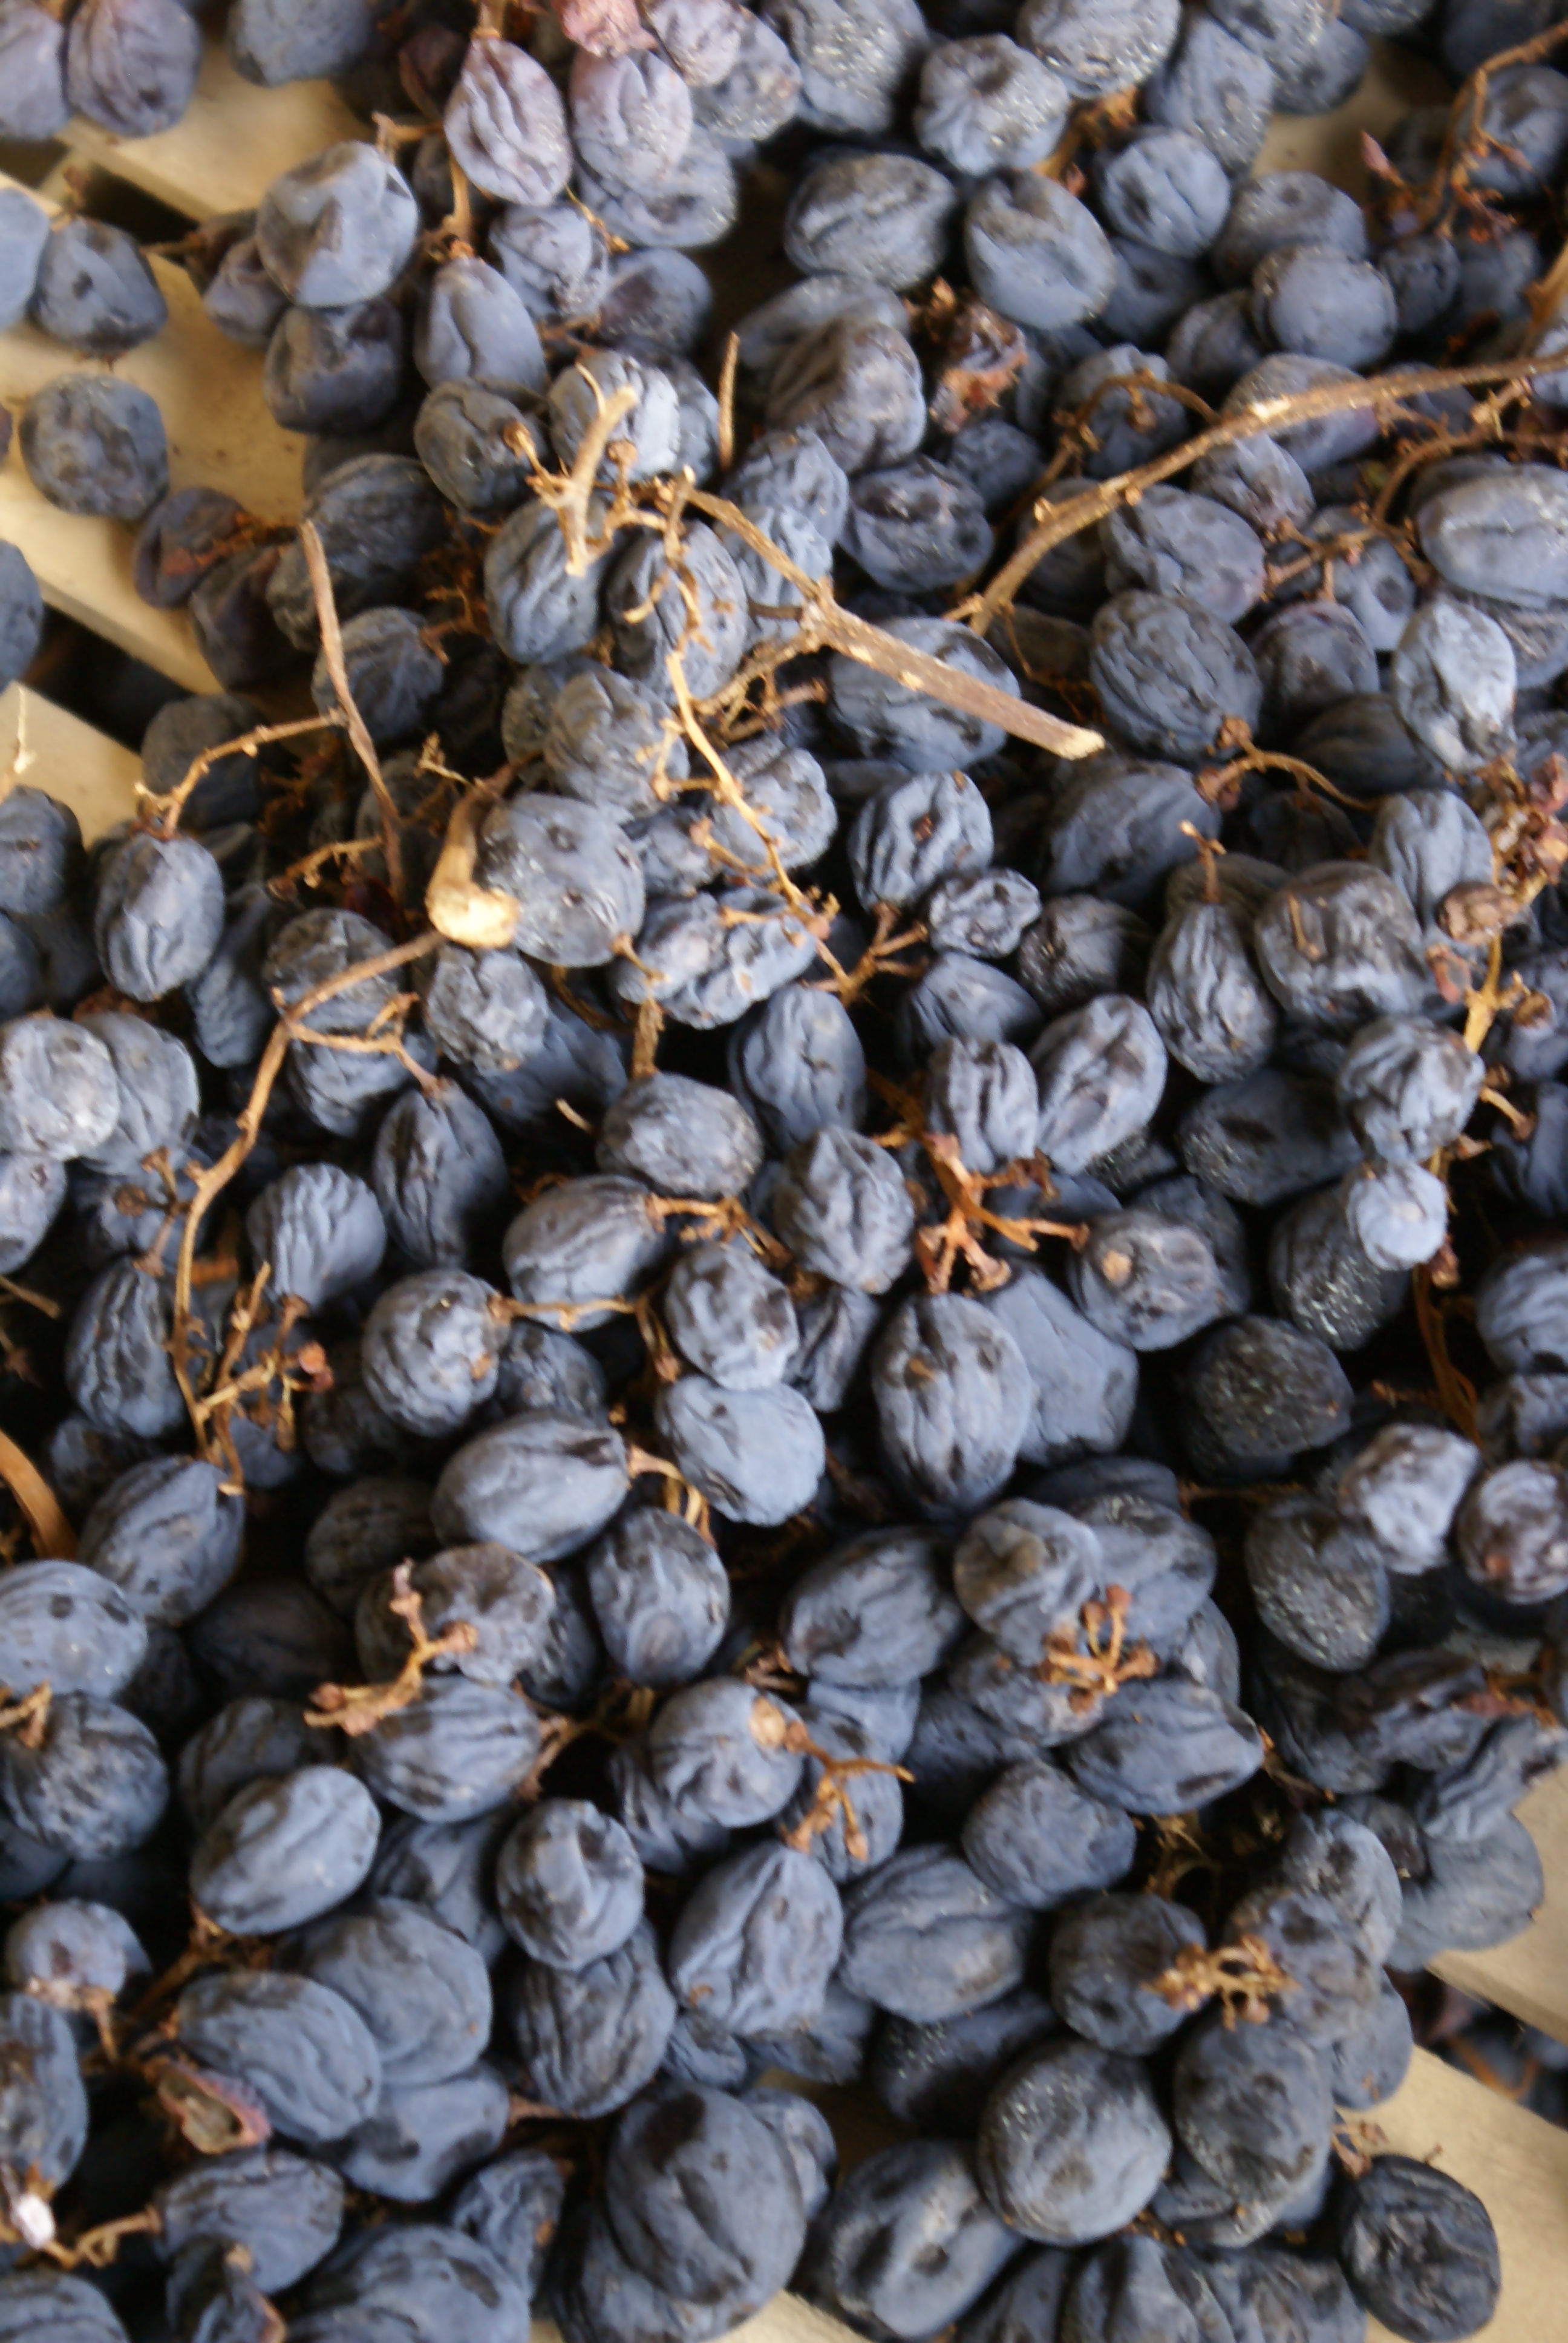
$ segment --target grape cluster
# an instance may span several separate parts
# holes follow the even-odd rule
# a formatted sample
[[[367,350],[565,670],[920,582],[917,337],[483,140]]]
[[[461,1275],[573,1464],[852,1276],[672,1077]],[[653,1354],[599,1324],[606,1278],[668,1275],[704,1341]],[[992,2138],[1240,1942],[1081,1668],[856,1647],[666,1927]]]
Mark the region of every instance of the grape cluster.
[[[189,255],[214,326],[253,349],[272,413],[308,438],[304,522],[284,532],[168,474],[156,407],[111,374],[64,374],[21,417],[30,478],[60,507],[134,522],[137,589],[188,616],[220,686],[154,719],[138,818],[85,847],[70,810],[24,779],[0,801],[0,1373],[25,1458],[0,1609],[0,1896],[15,1904],[0,2001],[0,2332],[127,2343],[510,2343],[536,2305],[575,2343],[712,2343],[790,2285],[876,2343],[1254,2343],[1470,2334],[1498,2300],[1497,2241],[1476,2197],[1360,2127],[1405,2077],[1419,1973],[1524,1928],[1543,1886],[1519,1801],[1568,1749],[1568,516],[1546,226],[1568,153],[1568,82],[1493,0],[1323,7],[819,0],[570,0],[558,11],[239,5],[229,43],[260,79],[333,70],[383,124],[278,176],[254,214],[209,224]],[[0,307],[99,357],[158,330],[157,287],[128,238],[0,202]],[[1392,136],[1365,207],[1308,172],[1249,173],[1271,114],[1337,105],[1382,35],[1416,26],[1466,89]],[[0,3],[0,57],[110,76],[147,5]],[[781,246],[795,277],[718,334],[705,247],[757,255],[756,166],[788,183]],[[879,2104],[885,2142],[840,2176],[832,2129],[801,2089],[857,2084]],[[26,563],[0,555],[0,675],[25,670],[43,621]]]

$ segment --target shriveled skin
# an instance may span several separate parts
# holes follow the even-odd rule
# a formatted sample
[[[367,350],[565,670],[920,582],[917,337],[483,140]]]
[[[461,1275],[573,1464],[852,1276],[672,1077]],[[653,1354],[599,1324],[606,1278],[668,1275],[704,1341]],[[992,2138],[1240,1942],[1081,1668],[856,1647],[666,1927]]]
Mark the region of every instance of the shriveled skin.
[[[1030,1054],[1040,1084],[1040,1113],[1036,1143],[1055,1168],[1069,1172],[1081,1172],[1146,1127],[1163,1091],[1168,1067],[1166,1051],[1147,1009],[1127,996],[1106,993],[1048,1027]]]
[[[865,277],[900,290],[920,281],[941,258],[956,204],[955,191],[942,173],[926,163],[894,156],[852,155],[824,161],[805,176],[791,200],[784,228],[786,253],[803,274],[837,272]]]
[[[1141,1353],[1172,1347],[1228,1312],[1229,1301],[1221,1269],[1205,1232],[1194,1226],[1136,1209],[1097,1221],[1089,1246],[1074,1257],[1070,1274],[1074,1301],[1101,1332]]]
[[[20,2176],[37,2175],[32,2185],[53,2190],[77,2163],[86,2139],[88,2114],[85,2093],[77,2068],[75,2040],[67,2017],[25,1992],[8,1992],[0,1997],[0,2145],[7,2166]]]
[[[1138,1686],[1083,1741],[1073,1745],[1067,1760],[1081,1789],[1140,1814],[1175,1814],[1209,1802],[1249,1779],[1261,1766],[1264,1752],[1255,1727],[1244,1713],[1212,1693],[1173,1677]]]
[[[836,1550],[798,1582],[781,1618],[781,1641],[791,1664],[814,1679],[870,1685],[902,1683],[928,1674],[950,1652],[963,1630],[963,1617],[947,1582],[945,1542],[937,1532],[910,1529],[869,1532]]]
[[[824,1865],[788,1846],[766,1845],[715,1866],[688,1903],[669,1943],[669,1976],[678,1999],[699,2016],[739,2034],[785,2033],[818,2016],[842,1944],[842,1920],[839,1896]]]
[[[1018,2251],[1018,2239],[980,2192],[974,2158],[967,2147],[937,2141],[917,2141],[881,2151],[859,2166],[838,2193],[827,2218],[826,2256],[838,2297],[848,2309],[900,2337],[916,2335],[931,2312],[965,2309]]]
[[[853,1132],[829,1123],[790,1151],[778,1192],[777,1212],[796,1258],[836,1281],[871,1292],[886,1292],[909,1260],[915,1222],[913,1205],[897,1167],[887,1151]]]
[[[147,1631],[143,1613],[109,1577],[81,1563],[48,1562],[0,1580],[0,1635],[4,1640],[9,1692],[23,1698],[45,1683],[58,1694],[88,1692],[110,1699],[130,1681],[146,1653]]]
[[[554,1970],[543,1964],[530,1964],[516,1976],[507,2012],[530,2090],[540,2102],[585,2119],[625,2106],[651,2080],[663,2060],[678,2006],[661,1975],[651,1929],[644,1922],[622,1948],[578,1971]]]
[[[1204,2267],[1180,2247],[1152,2237],[1135,2237],[1108,2241],[1082,2264],[1073,2282],[1063,2314],[1063,2332],[1078,2343],[1113,2334],[1130,2343],[1156,2343],[1156,2338],[1180,2338],[1180,2343],[1222,2343],[1233,2330],[1209,2282]]]
[[[893,1473],[908,1488],[920,1510],[932,1514],[974,1510],[1004,1486],[1022,1445],[1030,1413],[1030,1381],[1022,1352],[996,1317],[968,1298],[938,1294],[900,1306],[873,1355],[871,1374],[883,1448]]]
[[[1133,1843],[1131,1820],[1123,1809],[1085,1794],[1050,1759],[1027,1759],[1006,1768],[975,1803],[964,1825],[961,1842],[966,1858],[980,1878],[1016,1906],[1046,1911],[1085,1891],[1107,1886],[1123,1875]]]
[[[1032,1930],[1030,1916],[1007,1903],[958,1855],[940,1846],[900,1852],[880,1873],[851,1888],[845,1902],[845,1947],[839,1978],[849,1989],[895,2014],[921,2022],[935,2022],[982,2007],[1020,1984]]]
[[[1405,1298],[1402,1262],[1374,1259],[1378,1246],[1363,1244],[1352,1212],[1352,1198],[1370,1182],[1352,1177],[1336,1191],[1299,1198],[1277,1223],[1270,1244],[1268,1267],[1271,1293],[1278,1311],[1302,1332],[1317,1336],[1337,1351],[1353,1352],[1398,1317]],[[1404,1167],[1385,1167],[1389,1176]]]
[[[1151,1012],[1172,1057],[1201,1080],[1219,1083],[1241,1079],[1265,1064],[1278,1031],[1279,1011],[1250,958],[1246,926],[1240,913],[1221,902],[1191,904],[1162,930],[1151,959],[1147,986]]]
[[[1472,2332],[1491,2318],[1501,2286],[1497,2240],[1481,2199],[1446,2175],[1402,2157],[1378,2157],[1370,2172],[1347,2190],[1338,2226],[1338,2246],[1352,2291],[1365,2307],[1428,2343]]]
[[[1261,705],[1261,688],[1251,654],[1236,635],[1201,603],[1182,595],[1131,591],[1118,596],[1095,617],[1091,676],[1118,726],[1135,745],[1156,752],[1181,756],[1202,751],[1215,743],[1227,717],[1255,726]]]
[[[633,1843],[622,1826],[583,1800],[554,1798],[543,1800],[504,1842],[497,1859],[497,1891],[505,1926],[517,1942],[536,1959],[563,1969],[578,1969],[617,1950],[633,1932],[643,1914],[643,1874]]]
[[[379,1831],[379,1817],[369,1794],[355,1777],[334,1766],[307,1766],[287,1775],[254,1782],[229,1801],[199,1842],[192,1859],[192,1890],[208,1917],[236,1934],[274,1934],[319,1916],[356,1891],[368,1874]]]
[[[1562,538],[1563,485],[1553,474],[1533,468],[1518,475],[1511,468],[1443,489],[1422,506],[1417,526],[1422,550],[1448,583],[1525,610],[1561,600],[1568,588]]]
[[[809,1503],[824,1469],[825,1442],[818,1418],[802,1394],[786,1387],[733,1390],[694,1373],[661,1392],[656,1403],[656,1422],[686,1479],[729,1518],[759,1526],[779,1526]]]
[[[1203,2168],[1242,2200],[1299,2186],[1325,2151],[1333,2117],[1327,2080],[1312,2046],[1299,2039],[1264,2039],[1262,2028],[1230,2028],[1211,2018],[1182,2043],[1173,2075],[1173,2118],[1179,2137]]]
[[[326,1987],[300,1976],[249,1974],[200,1979],[184,1990],[176,2007],[179,2039],[195,2060],[216,2073],[231,2077],[259,2100],[281,2129],[295,2139],[312,2145],[340,2137],[368,2112],[381,2086],[380,2058],[373,2036],[350,2004]]]
[[[976,2152],[977,2168],[984,2194],[1013,2228],[1045,2244],[1084,2245],[1121,2227],[1148,2203],[1171,2156],[1171,2139],[1140,2063],[1069,2037],[1026,2056],[1004,2077],[985,2107]]]

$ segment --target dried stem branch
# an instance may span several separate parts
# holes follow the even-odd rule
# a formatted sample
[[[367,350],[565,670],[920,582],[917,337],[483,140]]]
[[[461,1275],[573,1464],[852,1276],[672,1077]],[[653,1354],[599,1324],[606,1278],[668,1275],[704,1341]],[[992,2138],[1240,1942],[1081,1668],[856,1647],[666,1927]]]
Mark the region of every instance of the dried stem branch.
[[[693,747],[713,770],[713,791],[750,826],[764,850],[775,885],[792,909],[802,915],[815,935],[819,926],[825,934],[827,922],[815,910],[785,866],[777,843],[699,720],[687,684],[680,650],[668,652],[666,664],[681,723]]]
[[[1297,1987],[1297,1982],[1285,1972],[1266,1942],[1255,1934],[1244,1934],[1233,1944],[1221,1946],[1211,1952],[1198,1944],[1183,1946],[1171,1965],[1141,1989],[1161,1996],[1173,2010],[1191,2014],[1217,1995],[1221,1999],[1223,2026],[1232,2030],[1239,2021],[1252,2024],[1267,2023],[1276,2004]]]
[[[518,899],[502,890],[483,889],[475,880],[478,824],[483,813],[498,799],[512,775],[509,766],[461,798],[454,810],[426,895],[426,914],[442,937],[475,950],[503,950],[511,944],[522,910]]]
[[[324,729],[344,729],[347,719],[341,712],[334,711],[289,721],[261,725],[242,735],[203,750],[195,758],[176,789],[163,796],[153,795],[137,783],[137,796],[143,799],[143,819],[165,839],[174,834],[186,804],[213,767],[232,754],[254,757],[261,747]]]
[[[1038,487],[1042,489],[1070,471],[1085,454],[1098,451],[1102,444],[1090,419],[1102,401],[1117,390],[1128,391],[1130,417],[1137,427],[1147,428],[1153,419],[1151,398],[1165,397],[1198,415],[1207,427],[1219,420],[1212,406],[1183,385],[1157,376],[1146,367],[1106,377],[1077,409],[1056,414],[1060,442]]]
[[[14,1733],[19,1745],[34,1752],[43,1747],[53,1700],[52,1685],[45,1682],[25,1696],[13,1703],[5,1699],[4,1693],[0,1691],[0,1733]]]
[[[1063,722],[988,683],[950,667],[840,608],[829,580],[811,578],[732,502],[693,487],[687,491],[685,503],[739,538],[792,585],[802,597],[799,633],[787,647],[786,657],[794,658],[822,648],[837,650],[910,689],[940,700],[1065,759],[1077,759],[1098,753],[1106,745],[1101,733]]]
[[[1106,746],[1101,733],[1070,724],[911,648],[896,638],[840,608],[826,584],[818,589],[820,605],[814,617],[820,641],[906,687],[988,722],[1060,758],[1075,761],[1097,754]]]
[[[1491,191],[1472,188],[1469,166],[1477,155],[1495,148],[1498,143],[1482,131],[1482,121],[1492,75],[1506,69],[1537,63],[1568,37],[1568,25],[1556,21],[1530,39],[1486,58],[1462,83],[1454,98],[1432,178],[1422,191],[1405,191],[1404,200],[1412,198],[1416,226],[1421,229],[1441,222],[1445,229],[1455,206],[1485,201]]]
[[[92,2227],[67,2241],[57,2237],[38,2248],[39,2252],[62,2270],[72,2271],[84,2267],[102,2271],[116,2260],[123,2241],[136,2236],[158,2237],[163,2231],[163,2218],[151,2204],[139,2212]]]
[[[267,882],[268,892],[279,900],[294,900],[301,885],[313,890],[320,881],[320,874],[337,861],[347,863],[381,850],[379,836],[333,841],[310,850]]]
[[[784,1844],[799,1853],[809,1853],[813,1838],[830,1830],[841,1815],[845,1847],[852,1860],[865,1864],[869,1858],[869,1846],[846,1783],[862,1775],[890,1775],[902,1784],[912,1784],[916,1777],[907,1767],[870,1758],[848,1759],[834,1757],[807,1740],[803,1751],[815,1758],[821,1768],[811,1804],[795,1827],[779,1831]]]
[[[638,404],[635,386],[624,384],[606,398],[593,375],[583,372],[599,405],[595,419],[585,437],[568,473],[552,474],[540,463],[533,437],[525,426],[508,426],[508,439],[518,453],[525,455],[532,467],[534,493],[554,511],[566,540],[568,575],[581,578],[607,548],[606,542],[588,529],[590,503],[599,486],[598,472],[618,426]]]
[[[322,980],[277,1020],[263,1050],[248,1101],[239,1114],[236,1137],[217,1160],[196,1175],[185,1215],[175,1277],[171,1362],[205,1457],[216,1461],[193,1378],[190,1353],[195,1252],[197,1234],[214,1201],[236,1175],[256,1143],[270,1097],[291,1042],[305,1037],[307,1018],[327,1001],[432,952],[441,940],[436,931],[431,930]]]
[[[1046,1657],[1035,1670],[1041,1682],[1071,1686],[1070,1706],[1079,1711],[1091,1710],[1127,1683],[1157,1675],[1159,1664],[1146,1642],[1127,1643],[1127,1624],[1132,1600],[1126,1589],[1115,1585],[1109,1587],[1104,1604],[1093,1599],[1081,1606],[1081,1637],[1078,1626],[1054,1630],[1046,1639]]]
[[[1058,506],[1036,509],[1037,525],[982,591],[952,612],[982,636],[1042,559],[1056,548],[1221,447],[1330,416],[1366,407],[1384,415],[1408,399],[1442,390],[1527,381],[1535,375],[1562,369],[1563,357],[1537,354],[1452,367],[1405,367],[1382,377],[1322,386],[1299,394],[1266,399],[1233,412],[1144,466],[1101,484]]]
[[[0,1301],[7,1301],[34,1310],[52,1321],[58,1321],[65,1315],[63,1303],[19,1283],[8,1276],[0,1274]]]
[[[37,1558],[75,1560],[76,1537],[50,1486],[22,1449],[6,1434],[0,1431],[0,1474],[25,1520]]]
[[[397,1567],[388,1609],[405,1624],[411,1647],[397,1676],[382,1683],[350,1685],[328,1683],[317,1686],[313,1706],[305,1711],[305,1724],[314,1728],[337,1727],[352,1739],[369,1732],[388,1716],[407,1707],[422,1694],[427,1666],[437,1658],[463,1655],[477,1648],[477,1632],[470,1621],[459,1621],[434,1638],[428,1634],[424,1623],[421,1595],[411,1586],[411,1565],[405,1562]]]
[[[4,771],[0,771],[0,804],[4,802],[21,783],[23,777],[38,760],[36,752],[28,747],[26,738],[26,699],[19,689],[15,707],[15,746],[9,762]]]
[[[739,348],[739,335],[732,331],[727,337],[719,386],[718,461],[720,474],[728,474],[733,465],[735,451],[735,393]]]
[[[951,668],[841,608],[827,578],[813,578],[731,501],[698,488],[689,474],[650,484],[657,512],[634,502],[624,473],[611,498],[602,529],[589,534],[589,500],[599,488],[598,472],[616,427],[636,400],[627,385],[603,403],[568,474],[551,473],[540,464],[532,437],[522,424],[508,427],[508,444],[531,463],[533,492],[555,512],[567,542],[568,575],[580,576],[607,551],[620,528],[659,528],[665,536],[672,573],[678,569],[678,528],[684,510],[699,511],[749,546],[794,587],[801,599],[798,630],[751,671],[756,674],[822,649],[837,650],[910,689],[958,709],[1063,759],[1077,759],[1097,753],[1105,746],[1101,734],[1056,719],[996,686]],[[625,614],[632,621],[648,616],[648,609]]]
[[[1197,777],[1196,787],[1208,802],[1228,809],[1234,804],[1241,778],[1249,771],[1279,770],[1289,774],[1296,782],[1300,792],[1308,796],[1316,793],[1362,815],[1375,809],[1382,799],[1357,799],[1342,790],[1305,760],[1277,750],[1265,749],[1248,745],[1221,766],[1202,769]]]
[[[378,756],[352,694],[344,657],[341,634],[330,574],[320,536],[313,522],[305,519],[300,526],[300,538],[315,598],[325,660],[338,704],[337,716],[368,776],[381,816],[388,888],[400,909],[404,904],[404,873],[398,811],[385,781]]]

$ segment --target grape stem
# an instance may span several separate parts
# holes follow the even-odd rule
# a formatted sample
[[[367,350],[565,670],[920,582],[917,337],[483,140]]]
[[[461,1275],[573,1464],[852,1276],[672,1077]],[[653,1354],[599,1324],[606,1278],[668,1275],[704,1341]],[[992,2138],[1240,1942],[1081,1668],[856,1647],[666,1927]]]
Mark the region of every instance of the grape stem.
[[[1095,486],[1057,506],[1034,506],[1037,525],[985,588],[949,614],[983,637],[1000,612],[1012,602],[1020,588],[1051,550],[1217,450],[1262,434],[1282,432],[1305,423],[1368,407],[1382,416],[1410,399],[1441,391],[1528,381],[1533,376],[1563,370],[1563,354],[1535,354],[1453,367],[1405,367],[1382,377],[1319,386],[1302,393],[1262,399],[1233,412],[1143,466]]]

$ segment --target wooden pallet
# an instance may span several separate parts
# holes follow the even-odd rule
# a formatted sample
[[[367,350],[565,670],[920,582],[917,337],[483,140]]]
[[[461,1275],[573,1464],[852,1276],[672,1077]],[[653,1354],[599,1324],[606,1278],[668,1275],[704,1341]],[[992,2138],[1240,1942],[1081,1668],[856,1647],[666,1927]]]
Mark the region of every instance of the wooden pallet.
[[[1489,2343],[1568,2343],[1568,2136],[1426,2053],[1418,2053],[1405,2087],[1374,2117],[1391,2148],[1432,2161],[1479,2190],[1493,2214],[1503,2250],[1504,2292]],[[324,85],[263,92],[238,79],[216,45],[209,48],[196,104],[177,129],[144,142],[121,142],[79,121],[68,132],[74,156],[191,216],[250,207],[277,170],[360,128]],[[166,332],[115,368],[157,397],[169,431],[172,480],[222,486],[266,518],[290,518],[298,511],[302,443],[276,427],[259,395],[259,361],[212,329],[183,270],[155,261],[171,311]],[[0,531],[25,549],[52,605],[192,690],[213,688],[183,614],[150,611],[132,591],[126,531],[59,514],[30,487],[15,449],[0,473]],[[1436,1969],[1449,1982],[1568,2042],[1568,1773],[1540,1786],[1521,1811],[1541,1848],[1549,1885],[1543,1910],[1526,1935],[1488,1954],[1448,1956]],[[138,763],[124,749],[20,685],[0,699],[0,794],[21,736],[29,759],[24,778],[73,805],[89,840],[131,812]],[[1278,117],[1261,162],[1263,168],[1318,168],[1359,194],[1365,186],[1362,134],[1385,137],[1405,106],[1444,95],[1439,77],[1403,53],[1378,45],[1372,72],[1350,105],[1318,121]],[[15,407],[50,377],[81,364],[27,327],[0,337],[0,401]],[[798,2300],[784,2297],[740,2331],[747,2343],[850,2343],[844,2329]],[[60,196],[73,184],[58,163],[41,185],[45,198]]]

